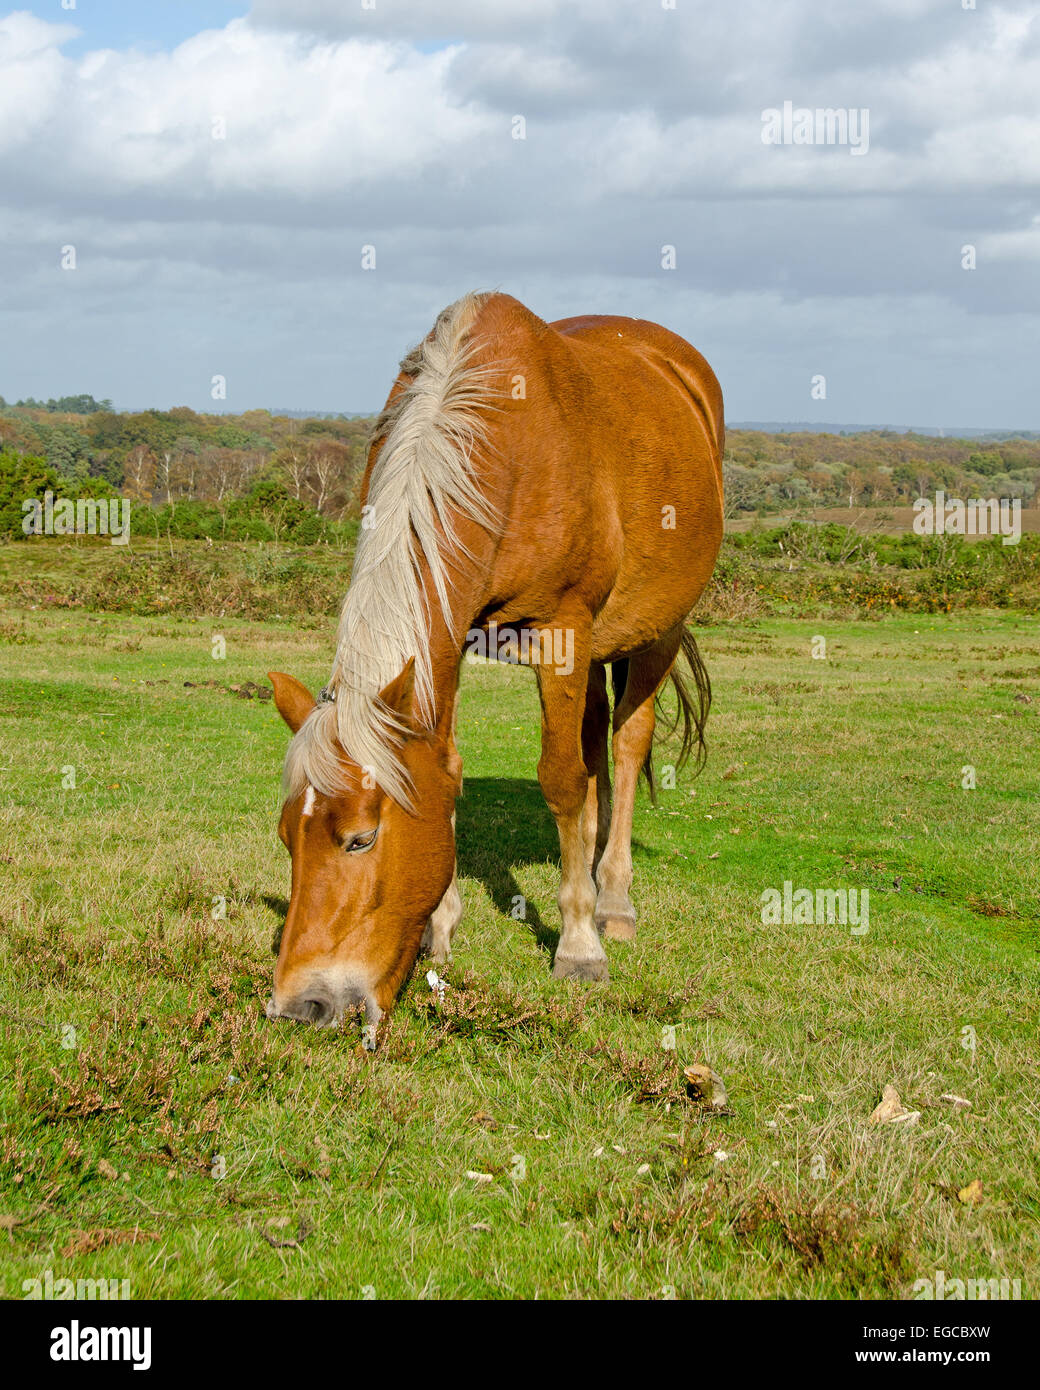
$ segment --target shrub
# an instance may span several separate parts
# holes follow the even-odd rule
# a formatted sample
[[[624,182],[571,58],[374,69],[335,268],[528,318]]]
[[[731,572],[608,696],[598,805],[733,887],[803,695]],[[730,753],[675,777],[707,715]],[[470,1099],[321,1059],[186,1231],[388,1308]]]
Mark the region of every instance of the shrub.
[[[42,502],[47,488],[57,492],[59,485],[58,476],[42,457],[0,450],[0,537],[17,540],[25,539],[27,533],[22,529],[26,514],[23,505],[24,501],[34,498]]]

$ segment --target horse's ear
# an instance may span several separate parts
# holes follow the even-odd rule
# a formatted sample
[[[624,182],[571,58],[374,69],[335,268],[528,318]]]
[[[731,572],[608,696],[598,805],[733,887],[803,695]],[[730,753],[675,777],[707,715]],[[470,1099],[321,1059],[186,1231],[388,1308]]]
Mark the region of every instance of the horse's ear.
[[[305,686],[292,676],[278,672],[269,672],[268,677],[273,687],[275,703],[279,712],[290,729],[295,734],[315,706],[315,700]]]
[[[381,702],[397,714],[402,724],[409,728],[414,727],[413,715],[415,694],[414,672],[415,658],[410,657],[399,675],[380,692],[379,698]]]

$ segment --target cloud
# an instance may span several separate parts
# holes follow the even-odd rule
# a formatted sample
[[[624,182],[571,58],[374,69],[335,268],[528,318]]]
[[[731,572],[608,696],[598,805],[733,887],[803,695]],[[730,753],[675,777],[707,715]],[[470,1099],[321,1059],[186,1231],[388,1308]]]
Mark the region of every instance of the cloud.
[[[460,110],[443,92],[450,52],[424,55],[397,43],[352,41],[322,43],[258,30],[241,20],[195,36],[169,52],[99,51],[75,62],[60,57],[60,46],[74,31],[17,13],[0,22],[0,65],[3,125],[0,149],[8,168],[37,188],[118,197],[129,190],[191,205],[214,198],[291,196],[320,201],[375,179],[413,177],[424,171],[452,168],[459,148],[491,123],[488,115]]]
[[[1006,370],[994,400],[1017,390],[1035,411],[1026,363],[1040,298],[1034,198],[1040,174],[1040,17],[1018,1],[967,13],[943,0],[895,0],[821,8],[804,0],[745,0],[738,25],[728,7],[682,0],[672,12],[651,0],[478,0],[378,0],[375,10],[319,0],[256,0],[250,15],[163,49],[111,48],[66,56],[75,29],[18,12],[0,19],[0,226],[10,251],[0,303],[19,320],[20,361],[0,362],[3,395],[75,390],[86,362],[108,374],[98,394],[200,404],[198,385],[223,368],[245,397],[229,405],[378,406],[396,359],[445,302],[469,287],[502,285],[545,314],[615,310],[664,319],[722,364],[741,363],[726,394],[756,418],[805,418],[800,379],[774,364],[824,357],[852,384],[847,419],[889,418],[911,391],[952,413],[966,405],[948,370],[968,321]],[[762,111],[784,104],[869,109],[870,151],[762,143]],[[59,270],[60,247],[77,246],[78,270]],[[978,245],[979,270],[961,270],[961,247]],[[661,270],[663,245],[677,247],[678,271]],[[363,245],[376,246],[377,271],[361,270]],[[874,378],[862,369],[863,352],[880,353]],[[992,424],[988,402],[967,403]]]

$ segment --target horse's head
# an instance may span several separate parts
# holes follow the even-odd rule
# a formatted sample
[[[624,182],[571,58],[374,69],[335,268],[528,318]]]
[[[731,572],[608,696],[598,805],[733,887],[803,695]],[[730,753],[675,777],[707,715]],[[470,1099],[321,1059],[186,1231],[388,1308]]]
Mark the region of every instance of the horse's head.
[[[418,727],[413,718],[413,670],[411,661],[379,697],[401,731],[399,756],[412,786],[413,809],[407,809],[376,785],[372,776],[347,756],[338,740],[333,743],[343,789],[328,795],[311,785],[291,786],[281,814],[279,835],[293,859],[291,900],[281,940],[267,1016],[331,1025],[338,1023],[346,1011],[363,1004],[367,1023],[373,1025],[392,1004],[419,951],[425,923],[451,883],[455,854],[452,820],[459,773],[458,756],[442,737]],[[295,736],[309,720],[326,719],[325,730],[336,729],[301,682],[280,673],[270,673],[277,708]]]

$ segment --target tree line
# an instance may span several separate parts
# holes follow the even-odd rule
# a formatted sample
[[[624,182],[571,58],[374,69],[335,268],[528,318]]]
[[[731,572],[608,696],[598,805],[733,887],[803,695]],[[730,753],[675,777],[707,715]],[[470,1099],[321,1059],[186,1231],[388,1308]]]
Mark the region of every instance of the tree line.
[[[10,405],[0,399],[0,534],[20,534],[14,505],[49,488],[73,497],[123,496],[135,504],[135,530],[143,524],[165,534],[215,539],[331,539],[339,526],[355,521],[372,420],[344,415],[298,418],[257,409],[236,415],[203,414],[182,406],[166,411],[116,412],[109,401],[82,394],[43,402],[30,399]],[[1040,440],[1027,438],[981,441],[877,431],[846,434],[792,433],[734,430],[728,434],[724,466],[728,513],[799,511],[814,507],[907,505],[942,488],[950,497],[1020,497],[1026,507],[1040,500]]]
[[[777,512],[817,506],[905,506],[942,488],[948,496],[1021,498],[1024,506],[1036,503],[1040,489],[1040,439],[1019,438],[997,441],[964,440],[880,430],[838,434],[804,433],[774,434],[748,430],[728,432],[724,470],[728,512]]]
[[[5,473],[20,472],[27,484],[44,468],[47,484],[79,497],[121,495],[151,514],[148,521],[175,535],[262,539],[291,527],[308,539],[327,534],[330,527],[356,516],[371,422],[339,416],[301,420],[256,409],[236,416],[200,414],[184,406],[167,411],[114,412],[108,402],[86,397],[86,409],[61,410],[36,402],[0,407],[0,448],[7,458]],[[257,525],[250,528],[247,502],[260,514]],[[52,404],[84,404],[84,398],[73,397]],[[16,467],[13,459],[32,460]]]

